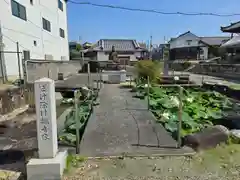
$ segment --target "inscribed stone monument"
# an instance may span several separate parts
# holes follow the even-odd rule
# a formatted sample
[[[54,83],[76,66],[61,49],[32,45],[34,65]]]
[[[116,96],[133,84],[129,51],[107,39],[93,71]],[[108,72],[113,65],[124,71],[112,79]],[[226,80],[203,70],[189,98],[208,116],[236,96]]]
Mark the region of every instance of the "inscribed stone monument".
[[[38,150],[38,158],[33,158],[29,160],[26,167],[27,171],[27,180],[41,180],[45,179],[52,180],[61,180],[63,172],[66,167],[66,159],[68,154],[66,150],[58,150],[57,132],[56,109],[55,86],[54,80],[47,78],[42,78],[42,79],[35,81],[34,87],[35,89],[35,97],[37,120],[37,128]]]
[[[41,79],[36,81],[35,84],[35,96],[36,106],[37,122],[38,144],[39,154],[39,158],[54,158],[58,150],[57,135],[56,109],[55,88],[55,84],[53,80],[47,78],[43,78]]]

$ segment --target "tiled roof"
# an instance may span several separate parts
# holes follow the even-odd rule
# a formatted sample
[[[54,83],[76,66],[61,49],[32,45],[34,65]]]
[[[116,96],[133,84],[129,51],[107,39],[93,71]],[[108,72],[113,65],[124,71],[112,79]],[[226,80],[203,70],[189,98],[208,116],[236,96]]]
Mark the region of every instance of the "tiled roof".
[[[141,49],[142,48],[147,48],[147,47],[146,43],[138,43]]]
[[[200,40],[207,44],[212,46],[215,45],[220,45],[224,43],[230,39],[230,37],[226,36],[225,37],[223,36],[216,37],[218,36],[214,37],[200,37]]]
[[[137,44],[136,40],[120,39],[102,39],[98,41],[98,47],[94,49],[98,50],[97,49],[101,50],[100,49],[104,51],[110,51],[112,50],[112,46],[114,46],[116,51],[134,51],[139,49],[140,47],[138,43]]]
[[[77,42],[72,41],[70,42],[69,43],[70,47],[72,45],[77,45]]]
[[[227,48],[230,47],[228,48],[235,47],[240,47],[240,36],[234,36],[234,37],[225,43],[220,47],[224,47]]]
[[[240,31],[240,21],[234,23],[232,23],[228,26],[224,27],[221,27],[221,31],[226,32],[239,33]]]

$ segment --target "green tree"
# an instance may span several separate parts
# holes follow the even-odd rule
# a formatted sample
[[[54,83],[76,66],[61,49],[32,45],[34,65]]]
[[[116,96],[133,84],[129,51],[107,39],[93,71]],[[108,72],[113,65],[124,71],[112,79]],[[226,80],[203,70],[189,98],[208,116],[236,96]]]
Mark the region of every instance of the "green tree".
[[[82,49],[82,45],[81,44],[77,44],[76,46],[76,50],[79,51],[83,50]]]

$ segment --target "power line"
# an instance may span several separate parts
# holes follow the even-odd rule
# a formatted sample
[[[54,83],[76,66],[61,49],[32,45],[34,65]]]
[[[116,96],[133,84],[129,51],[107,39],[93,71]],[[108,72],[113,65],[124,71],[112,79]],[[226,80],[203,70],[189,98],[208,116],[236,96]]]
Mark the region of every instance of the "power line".
[[[5,0],[4,0],[6,4],[9,4],[9,2],[8,2]]]
[[[199,12],[194,13],[180,12],[167,12],[151,9],[147,9],[133,8],[121,6],[113,5],[103,4],[99,4],[88,2],[78,2],[70,0],[68,0],[69,3],[81,5],[86,5],[98,7],[107,8],[118,9],[131,11],[144,12],[159,14],[166,15],[176,15],[193,16],[210,16],[225,17],[240,16],[240,13],[224,14],[215,13]]]
[[[18,33],[28,36],[30,36],[37,39],[41,39],[41,38],[27,33],[16,30],[9,28],[7,28],[3,26],[1,27],[4,29]]]
[[[18,42],[16,41],[15,41],[9,37],[3,34],[1,35],[14,43]],[[28,48],[25,47],[19,43],[19,46],[27,50]],[[31,51],[33,53],[37,55],[41,56],[43,56],[35,52]]]

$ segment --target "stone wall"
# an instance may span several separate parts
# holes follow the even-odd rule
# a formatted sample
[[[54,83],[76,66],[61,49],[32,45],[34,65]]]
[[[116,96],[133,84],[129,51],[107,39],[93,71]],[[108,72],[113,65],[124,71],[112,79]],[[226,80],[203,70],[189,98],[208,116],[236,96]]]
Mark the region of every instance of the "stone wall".
[[[197,64],[194,68],[189,71],[198,74],[202,74],[219,77],[227,78],[235,80],[240,80],[240,64]]]
[[[57,80],[58,78],[58,73],[63,73],[63,76],[66,77],[72,74],[78,73],[79,69],[80,71],[82,67],[78,61],[55,61],[37,60],[30,60],[26,61],[26,63],[27,83],[32,83],[36,80],[44,77],[48,77],[54,80]]]

